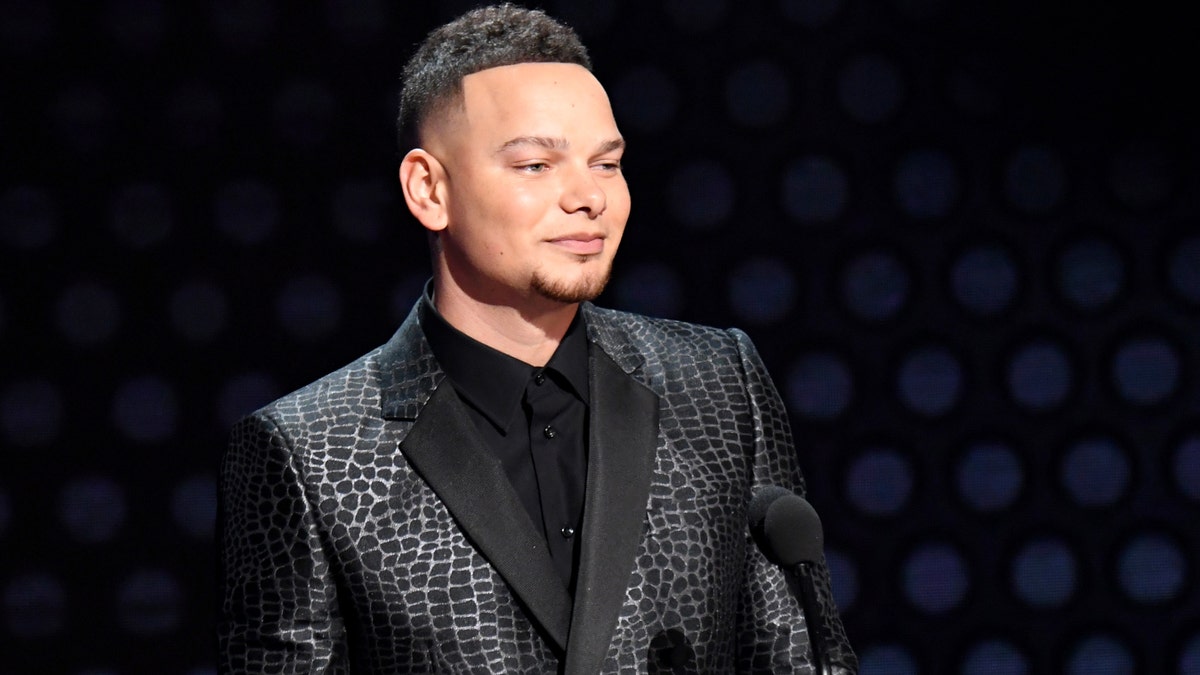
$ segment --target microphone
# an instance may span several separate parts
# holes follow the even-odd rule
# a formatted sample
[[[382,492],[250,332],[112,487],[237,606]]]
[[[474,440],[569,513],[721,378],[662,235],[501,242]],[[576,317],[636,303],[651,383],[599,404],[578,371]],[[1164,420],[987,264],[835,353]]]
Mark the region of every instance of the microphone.
[[[779,564],[790,568],[802,562],[819,563],[823,558],[823,529],[818,514],[808,501],[789,490],[778,486],[771,486],[758,491],[749,504],[749,518],[752,529],[764,539],[760,543],[767,555]]]
[[[809,502],[789,490],[776,486],[761,489],[752,499],[748,509],[751,529],[760,547],[769,559],[783,567],[793,592],[798,594],[805,617],[812,651],[814,671],[817,675],[834,675],[829,642],[832,637],[818,594],[815,575],[823,559],[823,531],[819,517]],[[837,672],[847,672],[839,668]]]
[[[698,672],[698,667],[696,663],[696,653],[681,630],[673,628],[658,632],[649,644],[648,653],[647,671],[648,675],[685,675]]]

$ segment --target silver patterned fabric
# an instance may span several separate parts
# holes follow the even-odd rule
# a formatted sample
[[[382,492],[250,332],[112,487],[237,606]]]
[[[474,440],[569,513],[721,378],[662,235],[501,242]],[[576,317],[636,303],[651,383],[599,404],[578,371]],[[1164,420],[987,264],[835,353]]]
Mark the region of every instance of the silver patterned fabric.
[[[221,673],[807,673],[812,671],[806,621],[782,574],[755,546],[749,530],[746,509],[756,489],[776,485],[804,494],[784,407],[749,339],[737,329],[721,330],[601,309],[586,303],[581,307],[588,328],[591,400],[588,471],[578,587],[572,600],[496,458],[483,446],[424,338],[414,310],[389,342],[338,371],[257,411],[237,424],[220,475],[221,576],[220,667]],[[818,571],[836,673],[857,669],[822,567]]]

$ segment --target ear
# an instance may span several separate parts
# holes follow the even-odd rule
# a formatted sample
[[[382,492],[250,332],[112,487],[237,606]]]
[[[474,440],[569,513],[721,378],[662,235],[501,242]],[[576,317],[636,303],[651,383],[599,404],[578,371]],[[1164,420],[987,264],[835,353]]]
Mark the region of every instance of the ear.
[[[446,174],[442,165],[433,155],[420,148],[414,148],[405,155],[399,169],[399,179],[406,203],[410,211],[427,230],[438,233],[448,225],[448,218],[446,199]]]

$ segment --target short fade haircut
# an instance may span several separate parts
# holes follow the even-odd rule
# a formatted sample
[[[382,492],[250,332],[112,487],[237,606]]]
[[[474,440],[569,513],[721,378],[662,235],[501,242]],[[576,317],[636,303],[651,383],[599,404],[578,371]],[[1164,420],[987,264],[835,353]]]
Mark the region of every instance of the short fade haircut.
[[[429,33],[404,68],[397,127],[397,140],[402,153],[419,145],[421,129],[433,114],[444,111],[451,102],[462,96],[462,79],[468,75],[491,68],[524,63],[573,63],[591,70],[591,63],[586,49],[573,29],[538,10],[506,4],[477,8]]]

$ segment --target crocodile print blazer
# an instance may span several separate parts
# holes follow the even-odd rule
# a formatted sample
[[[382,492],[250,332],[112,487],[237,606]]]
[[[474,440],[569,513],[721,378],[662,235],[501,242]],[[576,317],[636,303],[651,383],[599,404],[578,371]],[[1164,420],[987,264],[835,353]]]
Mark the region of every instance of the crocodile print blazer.
[[[781,572],[755,546],[747,522],[747,505],[757,489],[775,484],[804,493],[784,408],[750,340],[744,334],[600,309],[585,303],[591,381],[588,473],[577,589],[573,603],[500,464],[483,444],[425,341],[415,309],[388,343],[345,367],[247,417],[236,426],[220,474],[221,581],[220,660],[222,673],[807,673],[812,671],[806,621]],[[855,672],[856,666],[822,568],[818,571],[836,672]]]

